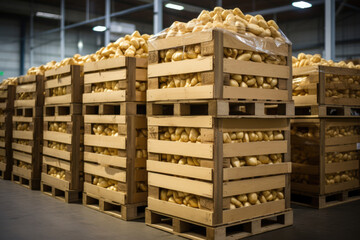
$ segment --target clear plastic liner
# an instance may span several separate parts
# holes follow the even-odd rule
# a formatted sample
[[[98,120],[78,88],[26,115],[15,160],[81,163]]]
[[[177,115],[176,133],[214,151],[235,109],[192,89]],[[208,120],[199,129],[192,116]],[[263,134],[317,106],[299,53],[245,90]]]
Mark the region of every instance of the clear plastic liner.
[[[277,48],[281,47],[285,45],[293,45],[290,41],[279,28],[280,35],[282,36],[277,38],[267,37],[260,37],[250,32],[244,32],[242,33],[231,31],[227,29],[216,27],[209,29],[204,29],[200,32],[205,32],[209,33],[215,30],[221,31],[225,34],[234,38],[234,40],[239,41],[243,43],[247,46],[253,51],[258,52],[262,52],[271,55],[278,55]],[[163,43],[155,41],[157,40],[167,38],[165,39],[170,39],[174,37],[181,37],[181,39],[184,43],[180,42],[179,47],[185,45],[186,39],[194,38],[192,34],[190,34],[194,32],[186,32],[181,34],[177,34],[173,36],[168,36],[169,28],[168,28],[155,35],[150,38],[148,42],[149,47],[156,49],[161,49]],[[274,49],[273,43],[276,47]]]

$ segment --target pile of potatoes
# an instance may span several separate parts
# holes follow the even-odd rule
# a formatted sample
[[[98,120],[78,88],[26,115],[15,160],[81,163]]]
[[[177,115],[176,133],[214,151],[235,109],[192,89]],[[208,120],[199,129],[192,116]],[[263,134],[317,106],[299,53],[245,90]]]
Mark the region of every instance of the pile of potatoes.
[[[148,134],[148,132],[146,128],[142,128],[144,129],[136,129],[137,135],[137,137],[142,137],[147,138]]]
[[[147,156],[147,150],[143,149],[137,149],[136,152],[136,158],[138,159],[147,158],[148,154]]]
[[[181,127],[162,127],[160,130],[160,137],[159,135],[160,140],[170,141],[191,142],[193,143],[197,142],[201,142],[200,128],[195,128],[185,127],[187,128]]]
[[[106,155],[111,156],[118,156],[118,149],[110,148],[101,147],[93,146],[93,151],[94,153]]]
[[[148,187],[146,182],[142,182],[142,181],[140,182],[136,182],[137,193],[138,192],[146,192],[148,191]]]
[[[65,170],[58,168],[54,167],[50,167],[49,172],[48,170],[48,175],[49,175],[53,177],[63,180],[65,180]]]
[[[21,161],[18,161],[18,166],[17,164],[18,167],[30,170],[31,168],[31,164],[26,163]]]
[[[198,158],[192,157],[181,156],[177,155],[165,154],[161,154],[161,161],[164,161],[178,164],[185,165],[196,166],[200,166],[200,163]]]
[[[224,48],[224,57],[226,58],[240,60],[245,61],[249,61],[263,63],[279,65],[286,65],[286,58],[285,56],[277,55],[271,55],[264,53],[246,50],[242,50],[233,48]]]
[[[71,58],[65,58],[60,62],[52,61],[38,67],[33,67],[28,70],[27,75],[44,74],[45,71],[52,69],[56,69],[63,66],[70,65],[82,65],[88,62],[94,62],[106,59],[119,57],[122,56],[146,58],[148,57],[148,46],[147,42],[151,35],[146,34],[140,35],[139,31],[136,31],[130,35],[127,35],[118,39],[116,42],[110,43],[105,47],[103,47],[93,54],[83,56],[76,54]],[[61,95],[62,91],[60,91],[57,93]]]
[[[14,142],[20,144],[25,145],[29,145],[29,140],[17,139],[15,139]]]
[[[242,194],[237,196],[231,197],[230,208],[231,209],[246,207],[253,205],[256,205],[272,201],[276,201],[284,199],[283,189],[275,189],[259,192],[254,193]],[[203,208],[200,204],[200,197],[196,195],[172,190],[164,189],[160,189],[160,198],[161,200],[170,202],[195,208]]]
[[[282,161],[282,154],[271,154],[267,155],[252,156],[238,157],[234,157],[230,158],[230,166],[231,168],[247,166],[255,166],[263,164],[272,164],[281,163]]]
[[[360,126],[334,126],[326,129],[325,136],[330,138],[333,137],[342,137],[347,136],[360,135]]]
[[[118,125],[116,124],[93,124],[92,130],[95,135],[108,136],[118,136]]]
[[[18,78],[16,77],[11,77],[7,79],[4,79],[0,84],[0,89],[4,89],[7,87],[5,86],[12,85],[17,85],[18,81],[17,82]]]
[[[319,128],[314,126],[315,127],[300,127],[292,126],[291,131],[291,135],[295,135],[301,138],[315,139],[319,138],[320,135]]]
[[[293,78],[292,85],[292,95],[295,96],[305,96],[309,95],[309,89],[308,89],[310,82],[309,78],[306,76],[303,76],[299,77]]]
[[[326,174],[325,179],[326,177],[326,183],[327,185],[351,181],[359,178],[358,171],[359,170],[349,170],[351,171],[337,172],[339,173]]]
[[[347,63],[343,61],[341,61],[337,63],[331,60],[326,60],[322,58],[320,54],[310,55],[312,54],[299,53],[297,57],[292,56],[292,64],[294,68],[308,66],[315,66],[319,65],[326,66],[340,67],[345,68],[360,68],[360,65],[356,65],[352,62]]]
[[[54,131],[64,133],[68,132],[67,131],[67,123],[65,122],[50,122],[49,125],[49,131]]]
[[[121,85],[120,81],[107,81],[109,82],[104,82],[92,84],[91,88],[92,92],[93,93],[104,92],[108,92],[117,91],[122,89],[124,89],[120,87]],[[135,86],[136,90],[138,91],[145,92],[147,88],[147,86],[146,82],[138,81],[136,81]]]
[[[319,151],[317,148],[315,151],[315,149],[302,145],[295,145],[297,146],[292,146],[291,153],[291,161],[295,163],[306,164],[314,165],[319,163],[319,157],[320,159]]]
[[[29,123],[17,123],[16,126],[16,130],[23,131],[31,131]]]
[[[29,100],[33,99],[33,93],[27,92],[21,92],[23,93],[18,93],[17,96],[17,100]]]
[[[284,136],[282,132],[280,131],[240,131],[238,132],[227,132],[223,133],[223,142],[226,143],[231,143],[248,142],[267,141],[271,141],[284,140]]]
[[[272,89],[278,89],[277,84],[278,86],[278,80],[277,78],[269,77],[253,76],[249,75],[231,74],[230,77],[230,86],[237,87],[253,88]]]
[[[227,10],[220,7],[215,7],[213,11],[209,11],[203,10],[198,17],[193,19],[186,23],[176,21],[168,28],[161,32],[157,38],[167,38],[175,36],[181,36],[188,33],[195,32],[206,31],[210,29],[217,28],[225,29],[237,33],[244,34],[250,37],[257,36],[267,38],[272,38],[283,43],[286,39],[281,34],[278,26],[274,20],[265,21],[265,19],[260,15],[253,16],[248,14],[244,15],[240,9],[238,8]]]
[[[202,78],[201,73],[192,73],[188,74],[183,74],[159,77],[160,88],[162,89],[167,88],[189,87],[197,86],[201,86],[202,84]]]
[[[304,174],[292,173],[291,176],[291,181],[293,182],[305,184],[309,184],[310,182],[310,176],[306,174]]]
[[[344,90],[334,89],[328,89],[330,88],[326,89],[325,94],[326,97],[339,98],[360,98],[360,90],[356,90],[348,89]]]
[[[48,142],[48,147],[54,149],[66,151],[67,150],[66,147],[67,149],[67,144],[57,142],[51,141]]]
[[[50,96],[61,96],[66,94],[67,93],[66,88],[66,86],[61,86],[63,87],[59,87],[51,88],[50,91]]]
[[[346,152],[334,152],[326,153],[325,160],[326,163],[336,163],[346,161],[359,160],[360,158],[360,153],[355,151],[348,151]]]
[[[101,177],[95,176],[92,183],[97,186],[105,188],[109,190],[116,191],[118,191],[118,182],[114,180]]]

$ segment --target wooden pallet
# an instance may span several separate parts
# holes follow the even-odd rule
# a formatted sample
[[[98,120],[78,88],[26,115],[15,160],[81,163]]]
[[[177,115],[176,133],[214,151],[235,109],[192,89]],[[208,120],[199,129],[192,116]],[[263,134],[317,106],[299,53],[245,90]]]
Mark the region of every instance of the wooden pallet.
[[[303,89],[307,89],[309,92],[309,94],[304,96],[292,96],[296,106],[309,106],[323,105],[360,106],[360,98],[344,98],[326,97],[325,93],[327,89],[346,90],[359,91],[360,87],[358,84],[338,83],[327,83],[325,78],[329,75],[336,77],[343,76],[347,76],[356,77],[360,76],[360,70],[358,69],[345,68],[324,66],[305,66],[307,67],[293,68],[293,77],[307,77],[308,82],[301,85]],[[296,84],[294,81],[294,85]]]
[[[206,239],[206,240],[229,239],[241,239],[247,237],[290,226],[293,224],[293,213],[291,209],[269,215],[228,224],[212,227],[196,223],[192,221],[186,220],[173,216],[146,209],[145,221],[147,225],[185,238],[196,240]]]
[[[96,62],[84,63],[84,86],[83,103],[99,103],[104,102],[104,103],[128,101],[132,102],[139,101],[146,101],[146,92],[137,91],[135,86],[136,82],[147,83],[147,59],[143,58],[125,57],[118,57],[120,58],[115,58],[103,60]],[[95,84],[103,83],[117,81],[120,89],[116,91],[106,92],[92,92],[92,86]]]
[[[359,152],[358,144],[360,141],[360,135],[337,137],[325,137],[325,132],[329,127],[344,126],[356,126],[360,127],[360,123],[355,119],[339,119],[328,118],[324,119],[298,119],[292,120],[292,127],[307,129],[310,128],[319,130],[319,137],[310,138],[302,137],[293,134],[291,137],[292,149],[293,173],[296,175],[300,174],[309,176],[309,182],[305,183],[298,182],[294,179],[291,187],[293,192],[298,192],[321,196],[328,194],[336,193],[340,191],[345,191],[349,189],[356,188],[360,186],[359,180],[355,180],[333,184],[326,184],[325,178],[326,174],[333,174],[339,172],[354,170],[359,172],[359,160],[352,160],[337,162],[327,163],[325,158],[326,154],[337,153]],[[301,161],[300,159],[306,159],[306,162]],[[300,151],[302,155],[298,155]]]
[[[12,120],[14,109],[15,89],[15,85],[7,85],[5,89],[0,89],[0,111],[3,113],[0,116],[0,124],[4,125],[0,131],[0,138],[4,140],[0,140],[0,157],[5,161],[0,163],[0,170],[1,174],[0,178],[7,180],[11,180],[11,175],[13,162],[12,155],[12,146],[11,148],[12,140]]]
[[[30,189],[33,190],[40,190],[40,178],[36,178],[32,177],[36,174],[33,174],[32,170],[25,169],[14,165],[13,168],[12,175],[11,179],[13,182]]]
[[[70,190],[63,187],[67,184],[69,184],[67,182],[50,176],[44,176],[45,174],[42,175],[41,187],[41,191],[45,194],[68,203],[79,203],[81,202],[82,192],[77,190]]]
[[[85,148],[84,155],[84,162],[85,182],[91,184],[95,175],[118,181],[118,186],[121,191],[121,202],[115,194],[110,200],[116,201],[123,205],[137,203],[146,201],[147,192],[138,192],[136,186],[137,182],[147,182],[146,165],[146,158],[137,158],[136,151],[147,148],[147,139],[143,137],[136,137],[137,129],[145,129],[147,128],[145,115],[109,115],[96,115],[88,114],[84,116],[85,126],[84,144]],[[118,124],[118,137],[106,136],[97,136],[92,133],[92,126],[97,123],[108,124]],[[109,156],[95,153],[92,148],[95,147],[113,148],[118,150],[118,156]],[[85,186],[84,192],[89,193],[90,190]],[[103,189],[98,186],[96,191],[102,192]]]
[[[248,101],[228,100],[193,100],[191,101],[173,101],[151,102],[147,103],[147,115],[150,116],[162,115],[185,116],[208,115],[220,117],[242,116],[259,118],[260,117],[268,118],[277,117],[285,118],[294,116],[294,106],[292,101],[287,102],[269,101],[254,101],[246,100]]]
[[[127,221],[142,218],[145,216],[145,208],[147,204],[146,202],[131,204],[120,204],[111,200],[106,199],[102,196],[90,194],[83,192],[83,205],[95,210],[108,214],[114,217],[122,219]]]
[[[339,118],[348,117],[346,118],[352,117],[359,118],[360,116],[360,105],[359,107],[355,106],[351,106],[329,105],[316,105],[314,106],[299,106],[295,107],[295,113],[296,117],[310,117],[317,118],[332,117],[334,118],[339,117]]]
[[[149,45],[148,87],[147,96],[147,101],[187,100],[214,99],[274,100],[283,101],[291,101],[291,81],[292,77],[291,58],[291,46],[286,44],[276,46],[275,42],[271,39],[260,38],[253,36],[247,39],[251,43],[247,44],[237,39],[235,34],[214,29],[210,31],[193,33],[182,36],[156,40]],[[287,65],[278,65],[230,59],[224,57],[224,48],[233,48],[261,52],[271,52],[275,55],[285,56],[287,59]],[[254,88],[230,87],[230,74],[237,74],[279,78],[278,85],[279,90]],[[166,49],[171,49],[182,48],[186,46],[195,44],[200,44],[200,58],[171,62],[159,63],[159,51]],[[160,77],[190,73],[200,73],[202,78],[202,86],[172,88],[160,89]],[[259,50],[251,47],[255,40],[263,42],[264,49]]]
[[[148,117],[148,126],[149,132],[148,149],[149,155],[147,163],[149,189],[148,206],[149,210],[177,217],[209,226],[231,223],[271,214],[282,211],[290,207],[290,183],[289,174],[291,170],[288,141],[290,136],[289,130],[290,122],[286,119],[257,119],[235,118],[215,118],[211,116],[182,116],[178,117],[172,116]],[[264,131],[267,129],[284,131],[285,140],[278,141],[241,143],[223,143],[223,132],[229,131]],[[283,188],[285,199],[279,201],[269,202],[244,208],[230,209],[231,196],[279,188]],[[159,129],[165,126],[187,127],[200,128],[201,143],[188,143],[159,140]],[[254,167],[250,166],[230,168],[230,157],[236,157],[271,154],[282,153],[284,162],[270,165],[265,164]],[[200,209],[190,207],[161,200],[160,195],[161,188],[193,194],[200,197]],[[200,166],[182,165],[161,161],[161,154],[168,154],[199,158]]]
[[[44,106],[53,105],[58,105],[74,103],[82,103],[82,95],[84,87],[83,66],[77,65],[67,65],[56,69],[52,69],[45,72],[45,99]],[[60,87],[66,87],[66,92],[64,95],[56,96],[51,96],[51,90],[55,88],[59,88]]]
[[[82,104],[80,103],[71,103],[73,104],[68,104],[52,105],[44,106],[44,112],[45,116],[63,116],[78,115],[82,115]]]
[[[84,115],[145,115],[147,110],[146,108],[146,104],[143,102],[120,102],[118,103],[102,103],[84,104],[83,107],[83,111]]]
[[[292,203],[293,203],[304,206],[316,208],[321,209],[347,203],[354,201],[360,200],[360,191],[359,187],[354,189],[350,189],[343,191],[335,193],[324,195],[312,195],[308,193],[294,192],[293,191],[291,195]]]

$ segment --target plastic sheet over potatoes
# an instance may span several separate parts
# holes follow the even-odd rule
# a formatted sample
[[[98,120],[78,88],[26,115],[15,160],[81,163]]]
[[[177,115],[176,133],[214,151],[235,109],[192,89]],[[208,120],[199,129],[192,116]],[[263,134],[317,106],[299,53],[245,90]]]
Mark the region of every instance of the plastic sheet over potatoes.
[[[267,21],[260,15],[253,16],[248,14],[244,15],[240,9],[238,8],[226,10],[220,7],[215,7],[213,11],[209,11],[203,10],[198,17],[193,19],[187,23],[175,21],[172,25],[155,36],[151,39],[163,38],[167,38],[184,35],[188,33],[205,31],[216,28],[227,30],[231,32],[240,34],[244,36],[251,37],[257,36],[265,38],[274,38],[278,44],[288,41],[282,33],[274,20]]]
[[[65,170],[58,168],[54,167],[50,167],[50,169],[48,171],[48,175],[49,175],[62,180],[65,180]]]
[[[119,191],[118,185],[118,181],[102,177],[96,176],[95,175],[91,183],[97,186],[105,188],[109,190],[115,191]],[[147,186],[145,182],[138,182],[136,183],[137,191],[140,192],[146,192],[147,190]]]
[[[283,189],[274,189],[260,192],[256,192],[245,194],[243,194],[231,197],[230,208],[231,209],[246,207],[253,205],[256,205],[272,201],[276,201],[284,199]],[[202,208],[200,201],[200,196],[183,192],[165,189],[160,189],[160,200],[166,201],[195,208]]]
[[[118,90],[127,89],[123,87],[121,87],[121,81],[107,81],[109,82],[95,83],[91,85],[91,89],[92,93],[105,92],[120,91]],[[135,87],[137,91],[145,92],[147,89],[147,82],[137,81],[136,80]]]
[[[311,54],[299,53],[297,57],[292,56],[292,64],[294,68],[308,66],[319,66],[317,65],[325,66],[329,66],[347,68],[356,68],[360,69],[360,64],[356,65],[352,62],[351,61],[347,63],[345,61],[335,62],[332,60],[326,60],[322,58],[320,54],[316,54],[312,55]]]
[[[118,39],[116,42],[110,43],[105,47],[103,47],[93,54],[83,56],[76,54],[71,58],[65,58],[60,62],[52,61],[38,67],[33,67],[28,70],[27,75],[45,74],[44,72],[51,69],[55,69],[63,66],[70,65],[82,65],[87,62],[94,62],[106,59],[112,58],[116,58],[122,56],[135,57],[144,58],[148,57],[148,47],[147,42],[151,35],[145,34],[141,35],[138,31],[136,31],[130,35],[127,35]],[[57,92],[60,96],[61,91]]]

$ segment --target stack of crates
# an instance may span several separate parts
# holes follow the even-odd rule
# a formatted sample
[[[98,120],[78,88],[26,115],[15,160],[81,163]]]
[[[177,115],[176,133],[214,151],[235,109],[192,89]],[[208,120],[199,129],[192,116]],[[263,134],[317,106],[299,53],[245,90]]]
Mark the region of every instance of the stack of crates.
[[[291,171],[290,152],[290,118],[294,113],[294,106],[291,97],[291,45],[284,44],[277,46],[273,40],[250,36],[247,43],[242,42],[232,33],[215,29],[204,32],[191,33],[184,36],[149,41],[149,54],[147,104],[148,126],[148,159],[147,163],[149,194],[145,219],[147,225],[192,239],[211,239],[240,238],[292,225],[292,211],[290,207],[290,175]],[[269,57],[266,53],[270,52],[277,58],[282,60],[280,64],[237,60],[228,52],[239,53],[251,51],[258,56]],[[171,53],[188,55],[187,51],[199,54],[195,57],[171,60]],[[254,87],[268,82],[270,86],[271,79],[278,82],[271,87],[267,88]],[[258,49],[250,43],[263,42],[264,49]],[[251,87],[245,88],[239,83],[243,80]]]
[[[43,124],[44,84],[44,75],[26,75],[18,78],[18,84],[16,87],[16,94],[14,103],[13,126],[13,137],[12,141],[13,159],[12,181],[20,184],[33,190],[39,190],[40,188],[41,167],[42,139],[43,135],[42,128]]]
[[[318,208],[324,208],[351,201],[360,199],[359,167],[360,151],[360,118],[360,70],[356,69],[324,66],[308,66],[293,69],[294,80],[293,85],[296,118],[292,122],[292,158],[293,164],[292,187],[292,201],[300,204]]]
[[[13,167],[12,152],[12,120],[15,95],[16,87],[15,85],[17,80],[11,83],[1,86],[0,91],[0,178],[7,180],[11,180],[12,165]],[[4,82],[12,80],[4,80]]]
[[[84,82],[83,107],[85,128],[84,139],[84,167],[85,177],[83,199],[83,204],[89,207],[124,220],[131,220],[144,217],[147,195],[147,182],[146,165],[147,150],[146,99],[147,73],[147,58],[119,57],[84,64]]]
[[[81,196],[83,184],[83,126],[82,107],[83,79],[83,67],[78,65],[69,65],[45,71],[45,91],[44,114],[43,141],[43,149],[41,183],[41,191],[46,194],[69,203],[77,202],[81,201]]]

